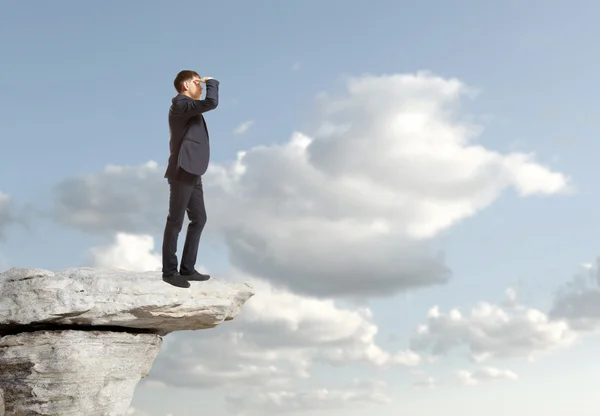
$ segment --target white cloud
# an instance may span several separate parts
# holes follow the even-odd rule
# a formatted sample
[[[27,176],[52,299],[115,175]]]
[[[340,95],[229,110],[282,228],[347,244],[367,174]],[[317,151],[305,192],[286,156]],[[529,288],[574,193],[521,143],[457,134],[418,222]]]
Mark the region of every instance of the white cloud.
[[[226,398],[228,405],[238,416],[245,415],[259,415],[292,413],[315,410],[327,410],[362,407],[389,403],[393,400],[382,392],[385,385],[380,382],[362,381],[355,380],[352,385],[344,388],[328,389],[324,388],[307,390],[269,390],[257,389],[240,395],[228,394]]]
[[[238,135],[242,135],[245,134],[254,123],[252,120],[248,120],[241,124],[234,130],[234,134]]]
[[[491,204],[507,187],[514,187],[523,195],[548,195],[566,189],[567,179],[535,162],[532,156],[518,153],[503,155],[472,143],[481,129],[462,121],[457,112],[460,97],[468,91],[460,82],[424,74],[353,78],[348,80],[346,93],[338,97],[321,96],[319,127],[313,137],[297,132],[283,145],[261,146],[239,154],[238,160],[230,165],[214,166],[207,178],[214,200],[214,220],[224,231],[233,263],[239,267],[304,293],[328,296],[336,295],[393,293],[403,289],[447,282],[448,272],[441,258],[434,257],[422,240],[426,240]],[[316,280],[310,276],[325,276]]]
[[[491,367],[484,367],[475,371],[471,372],[464,370],[457,371],[456,375],[462,384],[469,385],[476,385],[497,380],[508,380],[515,381],[519,378],[517,374],[509,370],[503,370]]]
[[[568,178],[536,162],[533,155],[520,153],[500,154],[474,142],[483,129],[465,121],[459,111],[460,99],[471,91],[458,80],[419,73],[391,76],[348,78],[345,91],[337,96],[320,95],[316,128],[312,135],[296,132],[287,143],[252,148],[239,153],[238,160],[228,164],[212,164],[204,179],[208,218],[206,233],[223,237],[228,247],[232,264],[248,273],[266,278],[275,285],[313,296],[338,296],[355,297],[391,295],[403,290],[446,283],[451,275],[441,255],[430,252],[429,239],[490,205],[508,188],[514,188],[523,196],[556,194],[567,189]],[[168,188],[161,184],[163,170],[153,166],[129,167],[63,183],[58,188],[57,218],[68,224],[93,232],[148,232],[163,230]]]
[[[110,243],[104,246],[94,247],[90,250],[93,266],[97,267],[118,268],[135,271],[156,271],[161,269],[161,255],[154,251],[154,240],[152,236],[144,235],[134,235],[123,233],[117,233],[114,240]]]
[[[595,331],[600,330],[600,258],[597,258],[596,264],[590,263],[583,264],[579,273],[570,281],[561,288],[556,295],[549,315],[554,319],[566,319],[572,328],[581,331]]]
[[[412,348],[418,351],[429,350],[435,355],[444,355],[455,349],[466,348],[475,362],[482,362],[492,358],[523,357],[530,359],[558,348],[568,347],[575,341],[576,335],[564,321],[554,321],[541,311],[515,303],[511,299],[511,303],[501,306],[480,302],[467,314],[461,313],[457,308],[444,315],[437,306],[430,309],[426,324],[418,327],[411,344]]]
[[[430,237],[460,220],[472,215],[496,199],[503,189],[514,185],[523,195],[556,193],[565,187],[567,179],[561,174],[552,172],[533,161],[531,155],[517,154],[502,155],[472,143],[481,129],[462,120],[457,111],[461,96],[470,91],[456,79],[445,79],[423,73],[414,75],[399,75],[384,77],[348,78],[347,94],[334,98],[325,97],[321,99],[321,126],[323,133],[296,146],[296,163],[304,162],[317,173],[321,174],[328,189],[340,186],[344,192],[333,194],[345,202],[354,202],[349,194],[359,191],[358,199],[365,203],[352,205],[353,210],[337,209],[352,218],[364,213],[368,219],[385,219],[389,226],[413,237],[423,238]],[[248,160],[248,166],[258,170],[260,166]],[[325,205],[322,214],[332,209]],[[275,156],[278,149],[272,149],[270,153]]]
[[[294,71],[298,71],[300,68],[300,62],[296,62],[292,65],[291,70]]]

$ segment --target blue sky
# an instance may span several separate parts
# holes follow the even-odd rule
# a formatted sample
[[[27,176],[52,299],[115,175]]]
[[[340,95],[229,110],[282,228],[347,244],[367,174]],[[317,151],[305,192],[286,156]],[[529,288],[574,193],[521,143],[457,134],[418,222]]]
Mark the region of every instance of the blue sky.
[[[13,213],[23,213],[27,226],[4,221],[0,202],[0,269],[23,267],[54,269],[86,265],[109,265],[89,250],[113,246],[125,253],[133,249],[114,242],[116,232],[153,236],[155,250],[144,257],[154,267],[164,219],[166,183],[161,179],[168,149],[167,109],[175,92],[171,81],[180,69],[191,69],[220,80],[220,107],[206,116],[211,136],[213,172],[207,178],[208,230],[198,259],[205,268],[228,276],[230,268],[319,302],[335,299],[337,309],[321,323],[332,326],[338,313],[368,306],[374,316],[366,320],[379,330],[373,342],[388,353],[409,348],[416,326],[426,323],[428,310],[437,304],[442,314],[459,307],[465,317],[481,301],[503,308],[506,288],[514,288],[522,305],[548,314],[558,302],[554,294],[600,254],[596,240],[598,226],[598,124],[595,88],[600,59],[594,52],[600,32],[596,20],[600,7],[595,1],[412,2],[379,0],[371,3],[335,0],[320,2],[308,0],[300,2],[156,2],[4,2],[0,11],[0,139],[0,193],[11,197]],[[307,290],[291,269],[288,278],[274,268],[261,270],[232,241],[239,238],[276,245],[278,253],[312,253],[309,246],[334,242],[308,238],[289,242],[275,232],[280,229],[310,237],[310,221],[291,221],[291,214],[269,223],[271,205],[273,218],[289,206],[282,200],[271,201],[253,187],[277,185],[274,178],[301,188],[306,177],[278,152],[297,131],[320,142],[319,173],[342,166],[336,174],[347,181],[324,183],[318,193],[330,206],[319,220],[331,227],[339,211],[348,218],[387,220],[395,233],[424,219],[409,221],[374,198],[353,213],[354,199],[326,199],[355,179],[343,156],[354,157],[362,145],[387,167],[397,161],[382,147],[394,142],[417,143],[417,137],[384,131],[385,140],[377,141],[386,118],[378,119],[378,112],[402,115],[404,94],[414,102],[445,99],[434,78],[457,80],[478,93],[449,99],[455,126],[466,120],[483,128],[470,142],[503,156],[517,152],[534,155],[531,162],[545,170],[533,179],[501,162],[456,201],[474,201],[489,190],[495,197],[423,240],[431,253],[441,252],[453,275],[447,284],[437,285],[424,278],[418,290],[407,290],[399,279],[386,296],[370,296],[351,288],[352,296],[326,295],[317,286]],[[455,371],[480,369],[463,350],[477,343],[438,322],[437,341],[462,344],[463,349],[442,355],[433,365],[397,366],[381,371],[368,359],[350,359],[333,367],[312,356],[324,346],[315,342],[310,353],[298,346],[297,355],[315,361],[308,378],[286,378],[288,392],[324,388],[341,389],[354,378],[388,381],[383,393],[393,401],[375,405],[374,392],[366,389],[365,407],[336,409],[318,408],[305,411],[309,415],[397,414],[401,410],[424,416],[440,414],[427,403],[436,403],[455,415],[573,415],[597,414],[600,404],[590,387],[598,381],[594,329],[582,331],[566,319],[577,338],[572,346],[550,337],[547,344],[562,346],[531,364],[525,352],[484,365],[518,374],[518,381],[502,375],[474,386],[463,386]],[[160,368],[161,355],[148,381],[139,385],[132,405],[150,416],[195,415],[200,404],[216,415],[230,414],[223,396],[245,385],[222,381],[213,389],[199,388],[189,373],[189,390],[177,390]],[[377,263],[361,262],[348,251],[348,262],[376,284],[412,259],[389,248],[404,241],[365,236],[363,251],[373,250]],[[361,133],[342,134],[332,147],[318,132],[337,100],[348,100],[356,111],[336,115],[354,124]],[[243,197],[228,196],[219,188],[218,169],[227,170],[240,151],[248,152],[248,180],[237,184],[249,193]],[[365,198],[388,181],[404,184],[412,175],[380,175],[378,163],[354,165],[366,181]],[[305,278],[324,282],[336,273],[327,268],[345,259],[324,251],[306,259],[315,274]],[[238,414],[267,414],[266,399],[237,407]],[[436,181],[438,147],[432,146],[422,168]],[[338,229],[340,250],[355,250],[353,230]],[[420,87],[407,87],[397,76],[414,74],[427,70]],[[502,354],[514,343],[507,326],[497,330],[507,337],[490,352]],[[167,345],[190,343],[205,334],[172,335]],[[131,167],[115,180],[102,173],[107,165]],[[426,376],[446,382],[424,390],[411,386]],[[245,219],[271,228],[242,233]],[[67,216],[52,215],[62,190]],[[519,196],[518,185],[526,183],[542,195]],[[453,170],[469,164],[466,151],[450,164]],[[389,185],[399,198],[411,186]],[[455,209],[449,205],[432,215],[432,221]],[[248,120],[253,122],[243,135],[233,131]],[[531,323],[531,339],[546,331]],[[409,202],[422,208],[432,195]],[[554,173],[569,182],[559,191]],[[366,90],[351,90],[366,78]],[[77,220],[83,206],[89,222]],[[243,320],[232,331],[248,331]],[[587,293],[598,296],[597,282]],[[355,342],[348,351],[367,347]],[[495,185],[502,175],[507,188]],[[90,174],[91,183],[77,180]],[[144,170],[150,160],[159,165]],[[208,340],[197,348],[211,348]],[[506,407],[498,408],[499,396]]]

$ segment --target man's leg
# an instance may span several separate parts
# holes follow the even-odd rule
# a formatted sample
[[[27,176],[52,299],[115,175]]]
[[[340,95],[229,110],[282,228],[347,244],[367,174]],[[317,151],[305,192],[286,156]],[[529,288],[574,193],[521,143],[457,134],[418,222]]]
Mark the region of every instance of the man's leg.
[[[169,179],[169,186],[170,190],[169,201],[169,212],[165,226],[163,238],[162,253],[163,266],[162,271],[163,277],[168,277],[177,274],[178,263],[177,258],[177,247],[178,237],[182,227],[186,208],[189,202],[194,187],[194,183],[181,177],[175,180]]]
[[[190,222],[188,226],[182,257],[182,261],[180,270],[181,274],[190,280],[208,280],[209,276],[198,273],[195,269],[200,238],[207,219],[203,190],[202,179],[203,178],[199,177],[191,194],[187,208],[187,212]]]

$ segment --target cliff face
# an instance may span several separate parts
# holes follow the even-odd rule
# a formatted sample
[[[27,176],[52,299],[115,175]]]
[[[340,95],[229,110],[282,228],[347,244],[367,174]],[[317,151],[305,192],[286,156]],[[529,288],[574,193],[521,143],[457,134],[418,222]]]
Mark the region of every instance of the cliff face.
[[[191,288],[185,289],[163,283],[159,272],[132,272],[121,270],[89,268],[74,268],[54,273],[46,270],[12,269],[0,275],[0,416],[67,415],[121,416],[127,412],[137,382],[148,374],[161,346],[163,337],[173,331],[208,329],[234,318],[240,311],[243,305],[254,293],[249,284],[226,282],[214,278],[205,282],[192,282]]]

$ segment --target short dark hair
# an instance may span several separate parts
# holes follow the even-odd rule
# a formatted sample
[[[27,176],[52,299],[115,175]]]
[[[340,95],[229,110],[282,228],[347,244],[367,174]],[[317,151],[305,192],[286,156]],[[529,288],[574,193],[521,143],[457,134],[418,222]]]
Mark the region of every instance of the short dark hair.
[[[196,71],[190,70],[181,70],[177,75],[174,80],[174,86],[177,92],[180,93],[181,91],[183,82],[190,80],[195,76],[200,77],[198,73]]]

